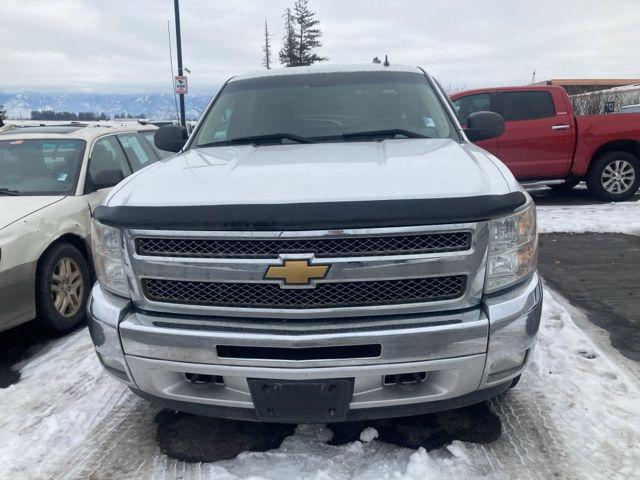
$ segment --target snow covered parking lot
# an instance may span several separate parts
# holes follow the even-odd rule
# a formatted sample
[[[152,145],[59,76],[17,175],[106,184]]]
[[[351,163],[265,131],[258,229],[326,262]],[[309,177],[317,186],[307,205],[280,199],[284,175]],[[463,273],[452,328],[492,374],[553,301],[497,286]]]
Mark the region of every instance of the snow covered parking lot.
[[[268,426],[255,435],[277,444],[266,451],[245,452],[230,460],[186,463],[182,458],[210,460],[217,450],[231,449],[244,438],[237,422],[226,423],[184,415],[173,415],[151,406],[102,373],[85,329],[50,344],[15,368],[21,370],[21,380],[0,392],[0,478],[35,479],[183,478],[252,479],[445,479],[449,478],[562,479],[627,479],[640,477],[640,367],[607,344],[584,316],[555,292],[546,287],[541,330],[533,361],[518,387],[486,405],[398,422],[396,432],[386,422],[370,422],[350,436],[347,427],[300,426],[294,431]],[[575,205],[564,207],[542,197],[538,218],[543,231],[624,231],[637,234],[640,230],[627,229],[640,219],[640,203]],[[416,439],[428,448],[437,447],[428,451],[415,445]],[[627,212],[619,216],[615,213],[618,206]],[[214,428],[223,434],[212,435]]]

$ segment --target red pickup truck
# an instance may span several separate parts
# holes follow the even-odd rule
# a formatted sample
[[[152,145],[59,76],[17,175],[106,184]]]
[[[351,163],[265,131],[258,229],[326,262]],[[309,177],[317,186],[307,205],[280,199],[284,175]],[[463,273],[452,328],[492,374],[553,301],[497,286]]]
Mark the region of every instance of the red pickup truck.
[[[478,111],[491,111],[501,114],[505,121],[505,133],[499,137],[475,142],[480,146],[500,158],[522,183],[539,182],[548,184],[554,188],[571,188],[584,179],[590,191],[599,199],[613,201],[626,200],[635,194],[640,184],[640,114],[623,114],[575,116],[567,93],[561,86],[524,86],[514,87],[477,89],[457,93],[451,96],[461,124],[466,125],[469,115]]]

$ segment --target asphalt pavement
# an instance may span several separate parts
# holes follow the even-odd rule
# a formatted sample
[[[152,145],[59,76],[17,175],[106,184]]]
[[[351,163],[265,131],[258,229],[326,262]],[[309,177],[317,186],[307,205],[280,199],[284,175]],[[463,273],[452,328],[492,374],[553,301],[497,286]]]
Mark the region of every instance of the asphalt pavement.
[[[540,236],[539,268],[543,278],[573,304],[586,312],[589,320],[609,333],[612,346],[625,356],[636,361],[640,361],[640,237],[631,235],[604,233],[602,234],[545,234]]]
[[[37,328],[35,322],[28,323],[4,332],[0,333],[0,389],[5,388],[19,381],[20,377],[20,371],[17,365],[22,361],[30,357],[43,348],[51,339]]]
[[[583,233],[577,234],[553,233],[540,235],[539,271],[547,283],[562,294],[571,304],[584,310],[590,321],[608,332],[612,346],[627,358],[640,362],[640,236],[611,233]],[[591,196],[582,184],[569,191],[545,189],[530,191],[537,205],[597,205],[602,203]],[[640,201],[640,192],[630,200]]]

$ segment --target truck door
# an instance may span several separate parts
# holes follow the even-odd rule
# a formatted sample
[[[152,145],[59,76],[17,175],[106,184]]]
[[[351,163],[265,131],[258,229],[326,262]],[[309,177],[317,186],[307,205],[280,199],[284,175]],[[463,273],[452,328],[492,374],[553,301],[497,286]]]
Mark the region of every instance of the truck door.
[[[555,104],[552,94],[547,90],[502,91],[498,97],[499,110],[506,123],[505,133],[497,139],[498,145],[498,156],[519,180],[524,179],[560,178],[567,175],[571,161],[575,131],[574,121],[569,109],[559,98]]]
[[[458,98],[453,102],[460,124],[465,128],[469,114],[481,111],[495,111],[496,107],[494,97],[496,96],[489,93],[479,93],[463,96]],[[498,152],[498,142],[497,138],[493,138],[476,142],[475,143],[484,149],[496,156]]]

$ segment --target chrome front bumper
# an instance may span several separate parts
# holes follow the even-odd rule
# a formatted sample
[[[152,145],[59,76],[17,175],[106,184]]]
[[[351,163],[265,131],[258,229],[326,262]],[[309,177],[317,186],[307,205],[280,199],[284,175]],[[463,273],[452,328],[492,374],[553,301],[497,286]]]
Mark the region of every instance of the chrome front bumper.
[[[89,304],[90,329],[96,350],[107,371],[145,397],[157,400],[169,407],[234,418],[256,419],[247,378],[295,380],[354,378],[354,388],[348,419],[403,415],[459,407],[463,398],[469,404],[502,392],[525,366],[536,339],[541,314],[542,292],[538,276],[534,274],[529,281],[500,294],[484,298],[479,308],[458,311],[381,318],[359,319],[353,324],[343,317],[330,325],[336,328],[329,329],[303,323],[299,326],[290,321],[281,329],[253,320],[249,321],[195,317],[155,315],[135,309],[129,301],[105,293],[98,285],[94,287]],[[380,355],[368,358],[342,358],[305,360],[256,358],[230,358],[217,355],[217,346],[273,347],[287,349],[363,345],[380,344]],[[425,381],[412,385],[384,385],[386,375],[426,372]],[[525,363],[516,368],[490,374],[491,367],[499,360],[526,351]],[[223,377],[223,382],[200,385],[189,382],[184,373]]]

